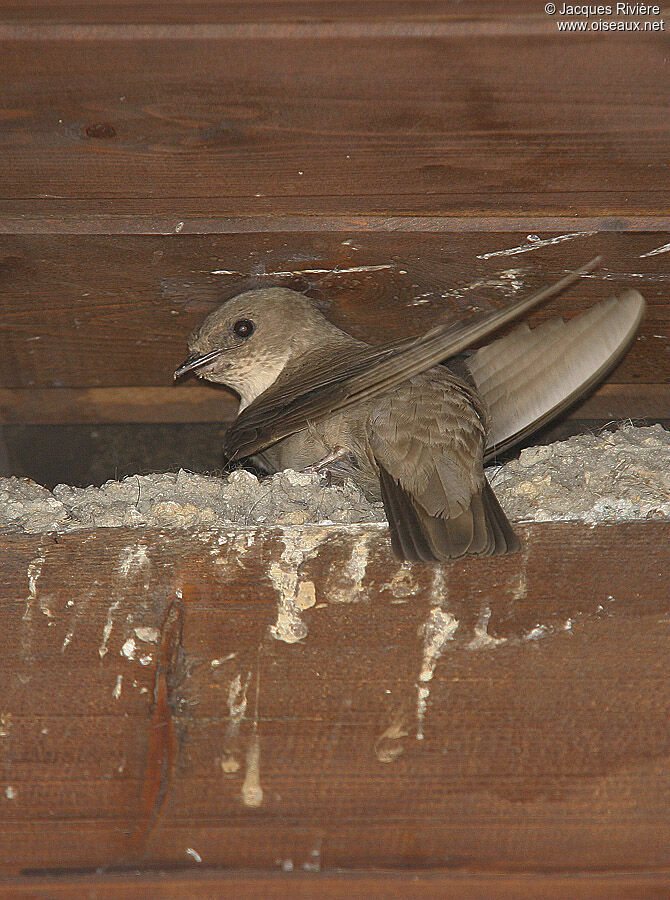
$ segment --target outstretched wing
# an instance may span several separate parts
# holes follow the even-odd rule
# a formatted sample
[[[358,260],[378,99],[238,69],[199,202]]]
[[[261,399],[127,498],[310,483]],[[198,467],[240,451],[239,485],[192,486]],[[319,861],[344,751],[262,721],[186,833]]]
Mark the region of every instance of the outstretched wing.
[[[595,386],[621,359],[636,332],[645,309],[644,299],[637,291],[629,290],[617,297],[600,303],[565,323],[561,318],[552,318],[532,330],[524,324],[470,356],[466,364],[488,409],[490,417],[487,458],[516,444],[555,417]]]

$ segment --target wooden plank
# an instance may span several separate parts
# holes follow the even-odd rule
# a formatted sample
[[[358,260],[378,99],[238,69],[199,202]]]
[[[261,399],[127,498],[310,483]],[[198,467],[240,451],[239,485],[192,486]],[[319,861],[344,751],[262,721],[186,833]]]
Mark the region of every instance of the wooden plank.
[[[263,25],[359,23],[367,26],[391,22],[405,25],[459,23],[474,25],[479,22],[518,20],[528,29],[548,19],[526,0],[508,0],[504,16],[495,0],[471,0],[465,10],[447,0],[372,0],[366,3],[355,0],[295,0],[247,0],[243,3],[208,0],[166,0],[160,4],[152,0],[69,0],[36,0],[29,8],[13,0],[0,0],[0,20],[4,23],[79,25],[86,23],[98,25],[179,24],[256,24]]]
[[[219,203],[202,200],[147,199],[140,202],[50,200],[46,208],[43,200],[23,201],[17,214],[15,201],[0,201],[0,235],[161,235],[240,234],[346,232],[434,232],[449,236],[465,231],[527,233],[548,232],[627,232],[636,231],[665,232],[670,230],[670,216],[650,214],[577,216],[551,214],[552,203],[568,208],[571,195],[546,193],[539,201],[537,195],[515,195],[519,207],[516,215],[499,209],[487,212],[467,211],[471,193],[458,198],[463,215],[371,215],[359,216],[348,214],[326,215],[242,215],[221,213]],[[596,203],[609,200],[603,194],[593,197]],[[532,214],[522,212],[532,206]]]
[[[209,385],[189,384],[188,386],[119,388],[0,389],[0,424],[40,424],[44,425],[75,424],[98,424],[231,422],[237,413],[238,401],[234,395]],[[623,419],[670,419],[670,385],[607,383],[587,399],[575,406],[565,417],[572,421],[607,421]]]
[[[669,865],[670,685],[667,640],[670,582],[666,561],[670,527],[666,521],[595,526],[567,523],[520,526],[523,552],[497,560],[469,560],[440,568],[399,566],[392,558],[385,527],[320,526],[292,529],[189,532],[111,529],[55,536],[1,535],[0,610],[5,625],[0,636],[2,817],[0,821],[0,857],[4,873],[103,866],[180,867],[193,865],[296,870],[375,867],[562,872],[667,871]]]
[[[347,232],[308,234],[283,233],[193,236],[7,236],[0,239],[0,388],[36,388],[169,387],[175,367],[184,358],[188,333],[227,296],[255,287],[279,284],[308,292],[339,326],[374,343],[427,329],[436,320],[491,308],[560,275],[597,253],[603,254],[603,267],[561,298],[534,314],[531,323],[558,313],[570,316],[599,299],[631,286],[641,289],[650,305],[639,336],[611,380],[617,383],[657,383],[670,381],[670,308],[667,301],[670,276],[662,249],[670,241],[669,233],[542,234],[535,242],[510,233],[398,234]]]
[[[283,32],[271,23],[262,40],[233,28],[193,34],[192,26],[152,29],[144,39],[138,26],[32,31],[30,25],[6,25],[0,43],[0,76],[4,89],[0,192],[15,218],[35,210],[47,213],[64,201],[80,201],[87,216],[96,213],[91,201],[131,201],[136,213],[147,198],[205,202],[220,215],[516,215],[605,216],[668,215],[666,90],[662,76],[666,40],[662,34],[595,34],[564,36],[533,6],[531,16],[507,35],[504,28],[415,28],[385,20],[378,35],[369,23],[321,32],[314,26]]]
[[[284,873],[271,875],[240,873],[200,872],[147,874],[143,873],[20,878],[0,884],[0,897],[15,900],[40,900],[44,897],[69,900],[127,900],[157,895],[166,900],[180,900],[185,896],[197,900],[211,900],[212,896],[243,898],[340,898],[344,896],[384,898],[430,898],[438,896],[444,900],[487,900],[493,896],[502,900],[576,900],[640,900],[665,900],[670,886],[670,876],[663,873],[634,873],[551,875],[501,873],[496,875],[437,873],[415,870],[406,872],[350,873]]]

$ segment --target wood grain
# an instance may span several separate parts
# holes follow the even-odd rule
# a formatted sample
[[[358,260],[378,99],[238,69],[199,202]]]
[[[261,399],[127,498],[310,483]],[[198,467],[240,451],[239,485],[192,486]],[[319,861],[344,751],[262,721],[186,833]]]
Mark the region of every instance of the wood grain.
[[[229,423],[237,415],[238,401],[233,395],[209,385],[190,384],[186,386],[165,387],[50,389],[0,389],[0,423],[7,425],[112,424],[151,423]],[[603,422],[628,418],[637,419],[670,419],[670,387],[666,385],[609,383],[585,400],[576,405],[565,417],[571,421]]]
[[[187,872],[115,874],[100,874],[42,877],[26,877],[0,882],[0,897],[15,900],[42,900],[46,897],[56,900],[125,900],[149,896],[159,896],[165,900],[179,900],[186,896],[193,900],[209,900],[213,897],[258,898],[340,898],[344,896],[384,898],[431,898],[438,896],[444,900],[484,900],[493,896],[498,900],[609,900],[615,897],[619,900],[666,900],[670,877],[663,873],[630,873],[550,875],[498,873],[494,875],[441,873],[416,870],[401,872],[280,873],[266,874],[204,872],[192,869]]]
[[[532,26],[548,19],[526,0],[508,0],[503,14],[496,0],[472,0],[465,9],[447,0],[330,0],[248,0],[241,2],[216,2],[212,0],[166,0],[160,3],[149,0],[36,0],[28,7],[14,0],[0,0],[0,14],[2,23],[27,23],[33,25],[59,24],[66,26],[89,24],[133,25],[144,24],[253,24],[273,26],[291,24],[360,24],[367,27],[391,22],[401,24],[447,24],[452,23],[468,25],[500,23],[511,20],[531,30]]]
[[[667,254],[647,255],[668,243],[668,233],[543,234],[534,242],[511,233],[400,234],[350,233],[290,234],[286,233],[191,236],[7,236],[0,238],[0,388],[33,388],[169,387],[173,371],[185,356],[187,336],[193,327],[226,298],[249,288],[279,284],[307,292],[339,326],[374,343],[424,330],[439,319],[461,317],[477,310],[485,311],[553,279],[599,252],[603,255],[603,267],[528,320],[534,323],[557,313],[570,316],[596,301],[630,286],[640,289],[648,300],[648,312],[637,340],[611,379],[613,383],[662,383],[670,381],[670,334]]]
[[[110,529],[56,536],[1,535],[4,564],[0,576],[2,713],[0,857],[4,873],[102,866],[167,867],[203,866],[295,870],[373,867],[563,872],[668,870],[669,727],[666,712],[670,697],[667,640],[670,582],[665,561],[669,524],[650,522],[593,526],[569,523],[520,526],[524,551],[500,560],[476,560],[438,568],[398,566],[391,557],[386,528],[317,526],[301,529],[186,532]]]
[[[668,215],[668,187],[666,167],[668,139],[663,35],[562,35],[541,15],[533,4],[522,7],[533,14],[510,34],[485,28],[397,27],[392,3],[382,12],[379,36],[369,22],[343,29],[280,31],[274,23],[262,33],[233,30],[198,33],[155,29],[144,36],[138,25],[89,28],[86,5],[71,26],[39,33],[7,25],[0,43],[0,76],[4,89],[0,192],[15,219],[36,209],[43,214],[65,202],[77,202],[88,217],[96,215],[96,204],[111,200],[117,213],[126,201],[137,214],[145,200],[195,201],[200,213],[209,208],[219,215],[516,215],[605,216]],[[461,52],[464,40],[473,42],[469,53]]]

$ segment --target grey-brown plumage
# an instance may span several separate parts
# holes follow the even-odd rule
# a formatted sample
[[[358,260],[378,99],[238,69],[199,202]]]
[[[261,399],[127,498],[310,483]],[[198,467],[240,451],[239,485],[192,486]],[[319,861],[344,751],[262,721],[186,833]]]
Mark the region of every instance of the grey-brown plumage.
[[[554,318],[532,331],[525,325],[474,353],[463,355],[472,344],[564,288],[598,263],[594,261],[540,292],[474,322],[433,328],[423,336],[375,348],[335,328],[302,294],[279,288],[251,291],[228,300],[190,336],[190,358],[175,372],[175,378],[194,369],[199,376],[231,386],[241,397],[238,417],[227,433],[224,450],[230,459],[260,453],[269,470],[326,466],[336,477],[350,476],[371,496],[382,497],[389,523],[394,551],[400,559],[434,561],[470,554],[495,555],[516,549],[519,542],[484,475],[483,460],[497,448],[509,446],[564,408],[599,379],[617,361],[637,328],[645,303],[633,290],[600,304],[568,323]]]

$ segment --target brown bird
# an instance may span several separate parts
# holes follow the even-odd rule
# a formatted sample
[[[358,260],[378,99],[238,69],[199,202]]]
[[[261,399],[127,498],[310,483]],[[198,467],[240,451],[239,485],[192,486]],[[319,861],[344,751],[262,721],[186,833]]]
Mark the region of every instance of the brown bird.
[[[189,359],[175,371],[175,379],[188,372],[230,387],[240,395],[239,415],[227,433],[223,450],[229,459],[259,454],[268,470],[327,468],[335,477],[351,476],[369,496],[381,496],[389,522],[393,549],[399,559],[435,561],[471,554],[498,555],[518,548],[519,542],[485,477],[483,465],[494,453],[516,443],[559,413],[602,378],[622,355],[641,321],[644,299],[634,290],[600,303],[567,323],[556,317],[531,330],[525,325],[475,352],[464,353],[473,344],[549,297],[556,295],[598,264],[597,258],[549,287],[475,321],[435,327],[420,337],[375,347],[353,338],[328,321],[303,294],[280,288],[252,290],[229,299],[189,336]]]

